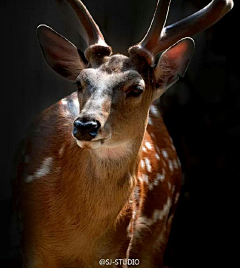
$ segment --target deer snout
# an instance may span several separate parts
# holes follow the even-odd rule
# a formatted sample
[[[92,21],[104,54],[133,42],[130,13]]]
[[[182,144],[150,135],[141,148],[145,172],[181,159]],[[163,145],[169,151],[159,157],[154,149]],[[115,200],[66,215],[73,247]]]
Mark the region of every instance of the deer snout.
[[[73,136],[79,140],[89,141],[96,137],[101,126],[100,122],[98,120],[85,118],[78,118],[74,121],[73,128]]]

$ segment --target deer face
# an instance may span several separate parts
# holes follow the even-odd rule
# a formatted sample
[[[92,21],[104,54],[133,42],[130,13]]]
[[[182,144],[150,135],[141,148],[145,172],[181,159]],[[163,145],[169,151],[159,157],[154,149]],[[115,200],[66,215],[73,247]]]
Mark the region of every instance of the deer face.
[[[88,68],[81,71],[77,78],[79,103],[80,103],[80,113],[74,123],[74,129],[73,133],[78,142],[81,147],[89,146],[95,148],[102,146],[114,147],[120,145],[128,143],[144,133],[145,125],[148,109],[152,101],[153,89],[151,85],[151,80],[153,76],[147,77],[137,69],[129,58],[122,55],[115,55],[105,58],[103,63],[98,68]]]

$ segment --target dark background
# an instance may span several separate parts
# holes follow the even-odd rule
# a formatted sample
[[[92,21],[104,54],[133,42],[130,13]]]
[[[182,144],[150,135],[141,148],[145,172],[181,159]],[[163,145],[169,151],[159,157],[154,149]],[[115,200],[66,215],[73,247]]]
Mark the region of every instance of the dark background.
[[[179,208],[175,219],[165,262],[172,267],[217,267],[221,264],[226,267],[235,267],[238,255],[238,228],[237,221],[239,201],[238,184],[240,177],[239,160],[240,116],[240,84],[238,40],[240,24],[237,15],[237,0],[234,9],[213,27],[195,36],[196,51],[185,77],[163,95],[159,104],[166,124],[172,137],[182,163],[184,179]],[[74,86],[54,74],[47,66],[42,57],[36,37],[35,31],[38,24],[44,23],[49,25],[83,49],[84,45],[79,35],[66,23],[54,0],[0,0],[1,17],[1,85],[1,167],[0,190],[0,268],[19,267],[19,236],[17,230],[16,217],[12,209],[11,181],[15,175],[15,156],[30,124],[36,114],[75,90]],[[108,44],[112,46],[114,52],[127,53],[127,48],[140,40],[148,29],[157,1],[138,0],[85,0],[84,2],[100,27]],[[195,12],[210,1],[201,0],[176,0],[172,2],[168,23],[171,23]]]

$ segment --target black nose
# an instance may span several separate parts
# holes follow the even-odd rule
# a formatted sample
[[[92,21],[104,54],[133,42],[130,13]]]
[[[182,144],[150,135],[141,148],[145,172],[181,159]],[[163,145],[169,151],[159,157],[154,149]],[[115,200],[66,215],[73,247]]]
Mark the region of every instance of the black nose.
[[[78,118],[74,121],[73,132],[73,134],[77,139],[82,140],[89,141],[97,136],[99,128],[101,127],[101,125],[99,121],[92,119],[80,118],[82,119]]]

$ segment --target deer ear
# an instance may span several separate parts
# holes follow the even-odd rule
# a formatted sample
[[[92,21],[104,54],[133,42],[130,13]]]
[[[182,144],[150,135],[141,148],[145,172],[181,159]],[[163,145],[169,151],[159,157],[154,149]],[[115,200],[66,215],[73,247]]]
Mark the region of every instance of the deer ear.
[[[171,86],[176,82],[179,78],[184,76],[188,66],[193,54],[195,45],[193,39],[189,38],[184,38],[179,41],[168,49],[162,54],[154,71],[156,82],[156,91],[154,95],[154,101],[158,98]]]
[[[49,66],[56,72],[63,77],[69,80],[75,81],[77,77],[81,70],[85,68],[87,62],[83,54],[78,50],[76,46],[55,31],[47,25],[39,25],[37,29],[37,34],[40,45],[44,56]]]

